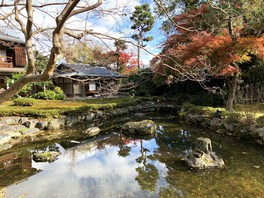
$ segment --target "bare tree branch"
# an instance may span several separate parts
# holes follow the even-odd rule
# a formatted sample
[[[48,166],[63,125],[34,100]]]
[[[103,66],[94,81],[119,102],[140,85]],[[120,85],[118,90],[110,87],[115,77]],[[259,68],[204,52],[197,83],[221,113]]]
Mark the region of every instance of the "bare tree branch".
[[[96,0],[98,1],[94,4],[90,6],[85,7],[80,9],[74,10],[69,16],[69,18],[75,15],[85,12],[96,9],[98,7],[103,3],[103,0]]]
[[[20,0],[15,0],[14,4],[15,14],[15,18],[16,20],[19,24],[21,28],[21,30],[23,33],[26,38],[26,28],[22,21],[19,17],[19,14],[20,12],[18,8],[18,4]]]
[[[169,14],[166,9],[161,3],[156,0],[153,1],[159,6],[157,7],[159,7],[163,10],[165,14],[168,18],[173,24],[174,26],[178,28],[186,31],[192,31],[190,32],[195,31],[196,31],[195,29],[191,28],[186,28],[182,26],[181,26],[174,21],[173,18],[170,17]]]

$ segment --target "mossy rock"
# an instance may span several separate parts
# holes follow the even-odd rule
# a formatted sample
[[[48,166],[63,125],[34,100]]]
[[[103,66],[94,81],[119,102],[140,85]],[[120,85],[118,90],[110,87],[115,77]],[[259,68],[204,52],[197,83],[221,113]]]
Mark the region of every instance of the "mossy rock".
[[[151,120],[142,120],[144,121],[134,122],[128,122],[123,125],[121,129],[122,132],[126,134],[131,134],[146,135],[150,135],[155,133],[157,128],[156,124]]]
[[[33,153],[33,160],[36,162],[50,162],[55,161],[55,160],[61,153],[57,151],[50,151],[46,152],[39,152]]]

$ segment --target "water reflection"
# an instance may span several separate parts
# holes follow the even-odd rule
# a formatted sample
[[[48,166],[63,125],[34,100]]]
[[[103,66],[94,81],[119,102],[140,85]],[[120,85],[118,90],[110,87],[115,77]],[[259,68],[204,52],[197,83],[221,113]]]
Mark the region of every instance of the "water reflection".
[[[193,141],[204,132],[201,131],[188,129],[171,122],[165,122],[159,121],[159,126],[156,136],[147,138],[126,136],[122,134],[116,133],[107,134],[96,138],[84,140],[80,145],[69,144],[69,142],[63,142],[54,146],[62,153],[57,160],[51,163],[36,163],[31,159],[27,169],[39,172],[16,185],[11,179],[9,183],[2,184],[5,186],[10,185],[7,190],[6,197],[60,197],[181,197],[244,196],[246,195],[255,197],[263,194],[264,185],[263,168],[264,156],[262,147],[255,148],[251,145],[247,145],[234,140],[220,136],[207,134],[213,141],[213,147],[215,151],[223,157],[226,163],[226,168],[196,172],[188,170],[181,162],[181,158],[191,150]],[[54,147],[48,147],[44,148],[38,147],[26,152],[25,156],[30,157],[33,150],[49,149]],[[1,181],[6,179],[1,170]],[[254,165],[261,165],[255,169]],[[242,153],[245,149],[247,154]],[[17,157],[15,155],[9,159]]]
[[[0,187],[2,187],[10,185],[14,183],[19,182],[28,177],[39,172],[33,167],[32,166],[32,162],[30,150],[27,150],[21,153],[19,152],[13,152],[7,153],[1,156],[0,157]]]
[[[158,178],[158,169],[152,164],[151,153],[156,147],[152,140],[148,141],[126,138],[119,135],[115,135],[104,140],[91,142],[65,150],[63,154],[53,163],[40,163],[32,162],[32,167],[43,171],[38,174],[31,177],[18,185],[13,185],[8,188],[7,197],[16,197],[22,195],[26,195],[26,197],[33,197],[37,194],[40,197],[56,197],[60,196],[65,197],[108,197],[127,196],[132,197],[146,194],[152,195],[142,190],[148,190],[155,191],[155,185]],[[120,157],[120,155],[125,148],[130,151]],[[158,165],[163,168],[166,165]],[[153,182],[149,183],[150,178]],[[156,176],[152,176],[154,172]]]

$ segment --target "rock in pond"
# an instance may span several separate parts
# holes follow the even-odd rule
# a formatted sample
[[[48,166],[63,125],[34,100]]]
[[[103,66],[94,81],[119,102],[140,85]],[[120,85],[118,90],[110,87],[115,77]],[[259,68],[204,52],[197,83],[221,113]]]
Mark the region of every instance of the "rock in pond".
[[[95,136],[96,135],[100,133],[100,128],[96,127],[92,127],[88,128],[86,131],[82,132],[87,135],[89,137]]]
[[[192,153],[191,153],[188,155],[183,159],[187,164],[189,167],[198,169],[215,168],[215,167],[220,168],[224,167],[224,163],[223,159],[217,156],[212,150],[211,140],[208,138],[200,137],[196,140],[195,144],[196,146]]]
[[[144,121],[134,122],[128,122],[123,125],[121,129],[121,131],[125,134],[132,134],[145,135],[149,135],[154,134],[157,128],[156,124],[151,120],[142,120]]]
[[[49,151],[45,152],[37,152],[33,153],[33,160],[36,162],[50,162],[55,161],[55,160],[61,153],[57,151]]]

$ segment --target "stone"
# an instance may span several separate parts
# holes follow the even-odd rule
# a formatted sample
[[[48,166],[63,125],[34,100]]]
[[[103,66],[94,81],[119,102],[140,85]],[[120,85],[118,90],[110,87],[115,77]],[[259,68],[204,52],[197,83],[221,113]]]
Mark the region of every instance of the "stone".
[[[23,124],[27,121],[30,120],[26,117],[21,117],[18,122],[19,124]]]
[[[146,135],[150,135],[155,133],[157,128],[156,124],[151,120],[142,120],[144,121],[134,122],[128,122],[123,125],[121,129],[121,131],[125,134],[131,134]]]
[[[222,123],[222,119],[218,118],[213,118],[210,122],[210,128],[214,130],[217,130],[220,126]]]
[[[39,132],[40,130],[37,128],[29,128],[21,132],[23,136],[24,135],[27,135]]]
[[[8,132],[15,132],[16,130],[16,128],[11,125],[5,125],[1,127],[1,131]]]
[[[256,132],[255,136],[257,137],[257,142],[262,145],[264,144],[264,127],[256,129],[255,134]]]
[[[63,127],[63,120],[58,119],[55,119],[51,120],[48,124],[47,129],[50,130],[57,130],[61,128],[62,125]]]
[[[89,128],[82,133],[86,134],[89,138],[90,137],[94,136],[100,133],[100,128],[96,127],[91,127]]]
[[[2,123],[9,124],[17,124],[20,118],[21,117],[17,117],[15,116],[13,117],[2,117],[1,119]]]
[[[134,112],[136,107],[132,106],[129,106],[128,109],[128,111],[133,112]]]
[[[10,125],[14,128],[14,132],[20,132],[26,130],[24,129],[28,129],[23,125],[17,124],[19,125]]]
[[[264,127],[260,128],[259,127],[256,131],[260,137],[264,138]]]
[[[200,137],[196,139],[195,145],[195,149],[183,159],[188,166],[192,168],[201,169],[212,168],[216,168],[214,167],[220,168],[224,167],[224,163],[223,159],[217,156],[212,150],[211,140],[208,138]]]
[[[10,135],[12,139],[17,139],[21,137],[22,135],[22,133],[20,132],[12,132],[8,134]]]
[[[91,121],[95,118],[95,114],[92,112],[88,112],[85,116],[85,121]]]
[[[34,119],[26,121],[22,124],[28,128],[34,128],[39,121],[37,119]]]
[[[48,125],[48,122],[44,120],[41,120],[43,121],[38,121],[40,122],[36,123],[35,127],[41,130],[43,130],[47,129]]]
[[[195,143],[196,147],[195,146],[195,150],[203,151],[201,152],[208,153],[212,151],[212,149],[211,140],[209,138],[199,137],[198,137]]]
[[[6,143],[12,139],[12,137],[8,134],[1,134],[0,132],[0,145]]]
[[[186,122],[189,124],[198,124],[197,119],[196,120],[197,116],[198,115],[189,114],[188,113],[185,117]]]
[[[141,117],[145,116],[145,113],[136,113],[133,115]]]
[[[233,132],[235,131],[236,125],[235,123],[227,122],[222,123],[224,124],[224,126],[228,131]]]
[[[33,153],[33,160],[36,162],[52,162],[56,160],[56,159],[61,153],[57,151],[49,151],[45,152],[39,152]]]

